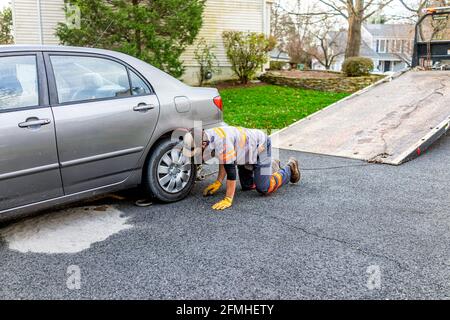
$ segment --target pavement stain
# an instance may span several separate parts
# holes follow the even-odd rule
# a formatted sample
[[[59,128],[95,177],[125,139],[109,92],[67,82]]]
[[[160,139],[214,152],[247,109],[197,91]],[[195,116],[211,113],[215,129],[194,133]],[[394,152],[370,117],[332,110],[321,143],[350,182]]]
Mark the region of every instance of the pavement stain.
[[[0,230],[0,235],[9,247],[9,249],[23,253],[41,253],[50,254],[77,253],[90,248],[93,243],[100,242],[121,231],[132,228],[132,225],[128,224],[128,218],[121,211],[110,205],[102,205],[100,206],[90,206],[70,208],[54,212],[17,222]]]

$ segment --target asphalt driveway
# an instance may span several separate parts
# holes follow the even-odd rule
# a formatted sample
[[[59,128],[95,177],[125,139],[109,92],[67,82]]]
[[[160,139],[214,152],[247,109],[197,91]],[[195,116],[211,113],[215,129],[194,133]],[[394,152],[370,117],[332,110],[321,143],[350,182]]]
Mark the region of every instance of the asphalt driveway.
[[[133,205],[135,198],[129,191],[123,198],[98,199],[96,205],[107,204],[122,212],[130,226],[78,253],[24,253],[12,249],[5,239],[0,246],[0,298],[59,298],[192,299],[280,299],[344,299],[446,298],[450,296],[450,137],[444,137],[423,156],[399,167],[369,164],[355,160],[293,152],[281,151],[282,161],[292,154],[299,158],[304,169],[302,183],[284,188],[274,196],[262,198],[256,192],[238,193],[233,208],[222,213],[213,212],[210,207],[219,197],[204,199],[200,190],[214,178],[197,184],[190,198],[178,203],[140,208]],[[69,266],[79,267],[79,289],[68,286]]]

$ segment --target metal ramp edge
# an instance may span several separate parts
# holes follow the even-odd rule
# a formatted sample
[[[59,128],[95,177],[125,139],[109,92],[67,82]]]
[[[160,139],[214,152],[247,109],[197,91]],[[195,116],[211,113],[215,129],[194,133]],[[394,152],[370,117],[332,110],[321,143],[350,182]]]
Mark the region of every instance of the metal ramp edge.
[[[435,129],[426,135],[402,154],[397,157],[393,162],[396,162],[393,164],[399,165],[412,160],[423,154],[427,149],[443,136],[447,133],[450,127],[450,114],[446,120],[442,121],[439,125],[435,127]]]
[[[362,157],[357,154],[351,155],[340,155],[323,152],[317,152],[313,150],[309,150],[300,146],[295,146],[295,142],[289,147],[284,146],[281,144],[273,143],[274,147],[298,151],[308,153],[340,157],[348,158],[365,161],[373,163],[380,163],[394,165],[399,165],[409,161],[423,154],[431,145],[448,132],[450,125],[450,113],[439,124],[431,124],[430,131],[417,141],[408,145],[405,145],[405,151],[402,151],[394,157],[387,159],[389,155],[385,157],[381,154],[370,159]],[[316,117],[329,109],[333,108],[347,101],[363,94],[378,86],[391,81],[399,77],[408,72],[414,72],[407,70],[388,76],[365,88],[354,93],[349,96],[334,103],[288,126],[269,135],[276,141],[276,136],[293,127],[297,126],[303,122],[312,120]]]

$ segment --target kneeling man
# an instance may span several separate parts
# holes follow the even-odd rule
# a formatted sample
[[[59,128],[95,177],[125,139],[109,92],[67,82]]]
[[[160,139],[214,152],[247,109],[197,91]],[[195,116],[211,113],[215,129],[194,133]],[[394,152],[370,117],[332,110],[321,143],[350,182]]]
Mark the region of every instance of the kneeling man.
[[[281,169],[279,160],[272,160],[271,140],[265,133],[259,130],[228,126],[206,129],[202,131],[201,147],[196,145],[192,132],[184,135],[183,150],[184,157],[201,157],[201,161],[207,161],[213,157],[219,160],[219,171],[216,181],[207,187],[203,192],[204,196],[211,196],[218,192],[226,176],[226,195],[224,199],[214,204],[212,208],[216,210],[223,210],[232,206],[236,188],[237,169],[242,190],[255,190],[264,195],[272,194],[281,187],[289,183],[298,183],[301,177],[298,162],[295,158],[290,158],[287,164]]]

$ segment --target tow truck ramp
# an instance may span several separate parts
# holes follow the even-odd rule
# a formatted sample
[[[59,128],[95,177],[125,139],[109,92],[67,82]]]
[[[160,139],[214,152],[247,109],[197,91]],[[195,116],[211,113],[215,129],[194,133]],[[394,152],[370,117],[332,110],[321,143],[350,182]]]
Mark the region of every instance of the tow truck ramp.
[[[448,131],[450,122],[450,71],[409,71],[404,73],[394,75],[348,97],[272,135],[273,145],[278,148],[364,160],[365,161],[398,165],[410,160],[424,152],[430,145]]]

